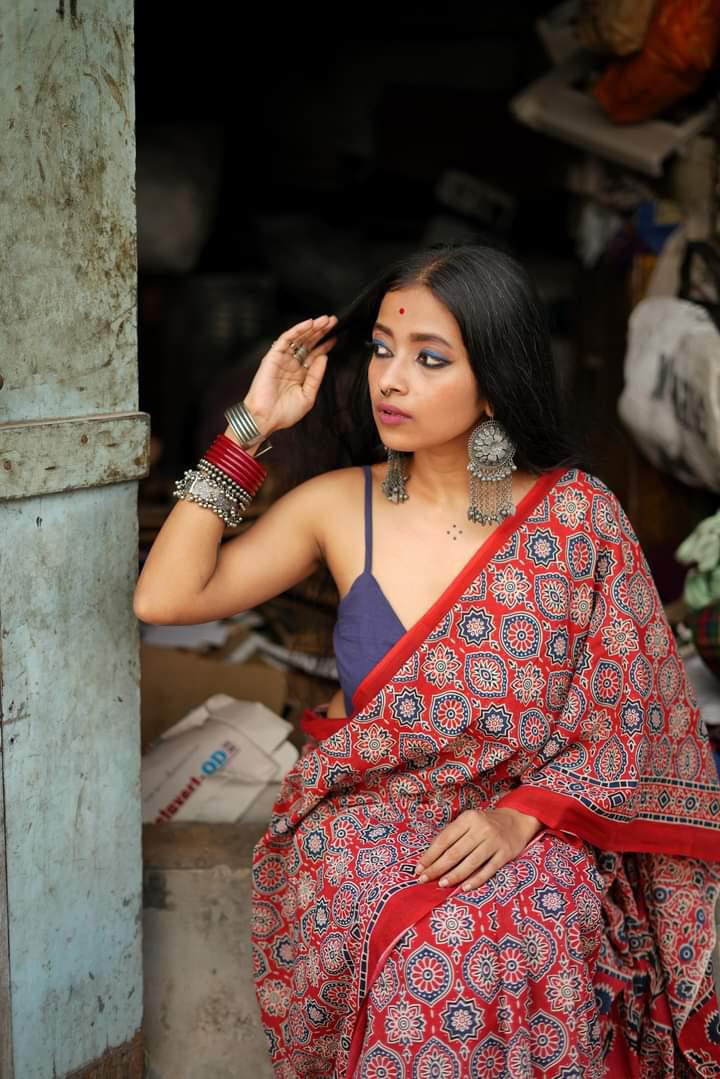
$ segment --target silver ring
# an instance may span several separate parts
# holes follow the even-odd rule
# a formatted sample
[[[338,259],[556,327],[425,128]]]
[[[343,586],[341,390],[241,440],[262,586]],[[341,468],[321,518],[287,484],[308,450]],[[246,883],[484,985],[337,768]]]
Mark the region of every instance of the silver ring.
[[[308,349],[302,344],[294,343],[290,345],[290,351],[302,366],[306,366],[303,362],[308,354]]]
[[[310,362],[302,362],[301,365],[304,369],[309,369],[311,365]]]

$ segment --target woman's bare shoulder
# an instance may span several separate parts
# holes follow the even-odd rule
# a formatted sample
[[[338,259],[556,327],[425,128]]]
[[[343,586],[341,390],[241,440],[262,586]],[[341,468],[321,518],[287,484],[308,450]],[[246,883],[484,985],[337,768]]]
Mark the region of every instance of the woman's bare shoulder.
[[[300,512],[305,519],[312,522],[312,530],[319,548],[326,561],[336,562],[348,544],[352,545],[352,540],[358,529],[358,518],[362,512],[364,483],[362,466],[355,466],[330,471],[312,478],[299,486],[293,493],[303,503]]]
[[[363,470],[362,465],[332,470],[315,476],[301,484],[295,491],[309,498],[323,500],[350,497],[354,496],[362,482]]]
[[[294,512],[306,519],[310,518],[315,522],[318,535],[326,533],[327,524],[337,520],[340,515],[344,517],[351,508],[362,503],[363,468],[359,466],[329,471],[308,479],[291,490],[281,498],[279,502],[291,502]]]

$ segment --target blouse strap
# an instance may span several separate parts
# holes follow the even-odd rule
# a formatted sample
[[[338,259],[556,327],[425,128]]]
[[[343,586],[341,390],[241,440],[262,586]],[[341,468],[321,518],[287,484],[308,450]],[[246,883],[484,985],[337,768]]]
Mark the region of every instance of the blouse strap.
[[[370,574],[372,567],[373,525],[372,512],[372,474],[370,465],[365,465],[363,468],[365,479],[365,512],[364,516],[365,528],[365,560],[364,571]]]

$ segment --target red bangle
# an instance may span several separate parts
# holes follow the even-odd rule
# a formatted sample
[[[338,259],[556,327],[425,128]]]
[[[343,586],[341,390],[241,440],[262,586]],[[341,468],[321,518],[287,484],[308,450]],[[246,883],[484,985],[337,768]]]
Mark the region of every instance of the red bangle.
[[[223,436],[219,436],[212,445],[211,449],[218,451],[232,460],[245,463],[250,462],[255,465],[255,459],[238,445]]]
[[[206,453],[205,458],[228,475],[234,481],[244,487],[254,496],[257,492],[267,476],[267,471],[260,463],[237,444],[222,433],[214,441]]]
[[[208,450],[203,460],[220,470],[236,485],[245,489],[253,498],[260,486],[255,477],[249,474],[244,467],[240,468],[237,464],[224,458],[215,451]]]
[[[212,445],[226,450],[230,453],[241,459],[250,461],[260,469],[264,476],[267,474],[265,469],[257,462],[255,457],[250,454],[235,441],[231,439],[223,433],[217,436]]]
[[[208,451],[203,459],[220,470],[232,480],[235,484],[247,489],[252,496],[257,492],[258,485],[254,478],[236,464],[224,458],[215,451]]]
[[[220,433],[211,445],[226,449],[239,455],[245,455],[250,456],[243,447],[242,447],[235,441],[227,436],[223,433]]]
[[[250,455],[213,444],[206,453],[207,456],[225,463],[256,482],[262,482],[265,476],[265,470],[255,462]]]

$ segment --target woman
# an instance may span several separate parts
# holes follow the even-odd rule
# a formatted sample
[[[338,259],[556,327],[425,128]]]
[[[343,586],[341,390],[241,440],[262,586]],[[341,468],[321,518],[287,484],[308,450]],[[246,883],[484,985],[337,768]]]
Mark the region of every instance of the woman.
[[[254,955],[258,997],[278,1077],[485,1077],[718,1076],[720,1029],[710,969],[718,877],[720,790],[699,717],[646,563],[621,506],[603,484],[573,466],[558,420],[548,340],[529,281],[514,260],[489,248],[461,247],[422,252],[394,267],[364,293],[340,322],[326,316],[301,323],[279,337],[261,363],[244,404],[227,413],[231,426],[178,488],[179,502],[160,532],[137,587],[136,613],[148,622],[203,622],[253,606],[299,582],[324,562],[341,594],[335,642],[341,689],[323,715],[307,714],[308,750],[287,777],[254,860]],[[370,461],[381,440],[388,462],[327,471],[277,501],[252,529],[218,549],[224,520],[233,521],[263,477],[254,455],[266,435],[296,424],[321,396],[338,439],[347,426],[350,459]],[[347,380],[358,341],[370,337],[363,364],[356,363],[362,392],[349,398]]]

